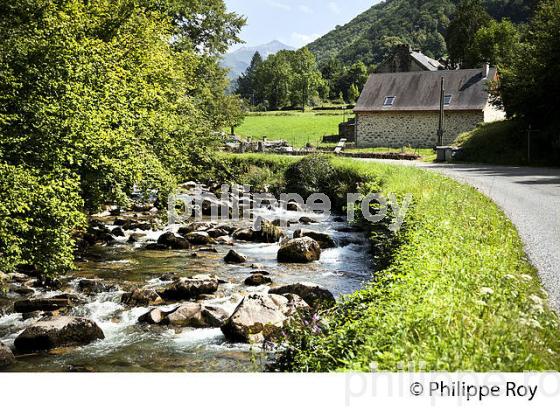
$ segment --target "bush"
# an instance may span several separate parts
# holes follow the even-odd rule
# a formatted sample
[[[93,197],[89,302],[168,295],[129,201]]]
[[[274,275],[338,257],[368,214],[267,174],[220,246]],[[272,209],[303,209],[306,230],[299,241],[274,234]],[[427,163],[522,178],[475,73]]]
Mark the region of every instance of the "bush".
[[[49,175],[43,176],[34,171],[1,163],[0,168],[0,270],[10,271],[19,265],[30,265],[39,272],[49,275],[64,272],[72,268],[74,246],[73,233],[86,222],[81,210],[83,204],[79,194],[79,183],[76,177],[68,174]]]
[[[519,120],[506,120],[492,123],[481,124],[471,131],[461,134],[454,143],[464,150],[459,159],[463,161],[507,165],[528,165],[528,148],[527,125]],[[531,136],[531,164],[550,165],[557,165],[559,160],[558,153],[554,148],[548,135],[536,129]]]
[[[300,194],[305,199],[315,193],[322,193],[328,196],[336,210],[342,210],[346,203],[346,194],[350,192],[355,192],[359,183],[364,182],[363,178],[348,168],[335,168],[332,163],[330,157],[326,155],[314,155],[305,158],[289,167],[286,171],[286,188],[288,192]]]

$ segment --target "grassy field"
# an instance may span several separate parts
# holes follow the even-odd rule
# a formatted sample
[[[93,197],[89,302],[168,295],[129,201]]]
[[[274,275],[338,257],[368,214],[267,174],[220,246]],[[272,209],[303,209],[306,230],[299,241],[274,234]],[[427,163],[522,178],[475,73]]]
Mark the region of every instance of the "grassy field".
[[[270,140],[277,140],[281,139],[286,140],[295,147],[302,147],[309,143],[315,146],[319,144],[325,135],[332,135],[338,133],[338,125],[352,113],[349,110],[345,118],[343,111],[292,112],[278,112],[256,113],[251,114],[246,117],[244,123],[236,129],[236,134],[245,137],[251,137],[254,139],[259,140],[266,136]]]
[[[300,328],[293,332],[287,371],[368,371],[374,362],[379,370],[397,371],[401,366],[430,371],[517,371],[560,370],[560,329],[557,315],[551,310],[537,274],[528,261],[516,229],[496,205],[473,188],[420,169],[344,159],[333,159],[333,165],[344,175],[351,173],[375,182],[371,187],[381,185],[383,193],[395,193],[399,198],[408,193],[413,194],[413,205],[406,215],[405,229],[398,234],[400,245],[394,249],[390,266],[376,273],[375,280],[325,313],[317,324],[322,331]],[[258,170],[267,162],[281,168],[294,162],[283,157],[250,155],[238,157]]]

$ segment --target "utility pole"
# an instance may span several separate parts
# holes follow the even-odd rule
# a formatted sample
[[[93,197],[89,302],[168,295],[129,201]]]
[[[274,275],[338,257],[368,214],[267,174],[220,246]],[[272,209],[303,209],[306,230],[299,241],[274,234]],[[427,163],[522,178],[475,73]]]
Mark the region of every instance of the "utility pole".
[[[530,164],[531,160],[531,133],[532,129],[531,124],[529,124],[528,129],[527,135],[528,143],[528,164]]]
[[[443,146],[443,139],[445,123],[444,110],[445,88],[445,81],[443,75],[441,78],[440,101],[439,124],[437,133],[438,141],[437,146]]]

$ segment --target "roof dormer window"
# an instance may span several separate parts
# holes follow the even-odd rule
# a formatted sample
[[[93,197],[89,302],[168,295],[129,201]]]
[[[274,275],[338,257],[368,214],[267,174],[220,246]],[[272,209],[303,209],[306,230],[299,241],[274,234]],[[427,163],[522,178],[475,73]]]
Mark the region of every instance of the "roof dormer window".
[[[451,104],[452,99],[452,95],[445,95],[444,98],[444,105],[447,106]]]
[[[385,97],[385,98],[383,106],[385,107],[388,107],[393,106],[394,103],[396,98],[395,96],[389,96]]]

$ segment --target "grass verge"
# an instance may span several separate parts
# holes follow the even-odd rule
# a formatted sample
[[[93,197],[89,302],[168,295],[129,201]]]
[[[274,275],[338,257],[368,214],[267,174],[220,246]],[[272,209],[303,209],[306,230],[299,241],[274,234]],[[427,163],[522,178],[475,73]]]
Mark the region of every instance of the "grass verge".
[[[473,130],[460,135],[455,143],[463,149],[462,161],[506,165],[558,166],[560,159],[558,149],[552,146],[546,134],[538,130],[531,131],[531,141],[529,149],[529,139],[527,126],[518,120],[506,120],[498,122],[482,124]]]
[[[339,302],[335,308],[323,314],[314,326],[293,328],[290,332],[290,342],[281,362],[283,371],[368,371],[374,362],[378,370],[396,371],[404,366],[431,371],[532,371],[560,369],[560,330],[557,315],[551,310],[537,274],[526,258],[521,241],[514,226],[494,203],[471,187],[457,183],[440,175],[419,169],[344,159],[332,159],[334,166],[343,172],[359,175],[362,180],[380,181],[382,192],[399,195],[413,194],[413,205],[406,215],[406,229],[399,233],[399,246],[392,249],[391,263],[384,269],[375,273],[375,279],[361,290]],[[287,159],[281,156],[244,156],[242,161],[276,164]]]

